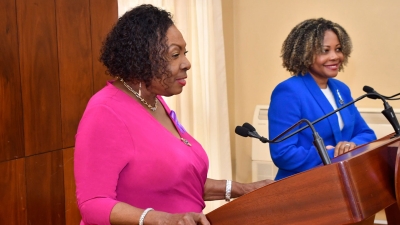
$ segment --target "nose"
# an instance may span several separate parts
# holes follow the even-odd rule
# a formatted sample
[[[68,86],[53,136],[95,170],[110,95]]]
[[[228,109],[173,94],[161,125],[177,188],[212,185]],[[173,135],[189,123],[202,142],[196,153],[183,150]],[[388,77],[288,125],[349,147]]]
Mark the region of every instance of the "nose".
[[[335,60],[339,58],[338,54],[339,53],[335,51],[331,51],[330,56],[330,60]]]
[[[191,64],[187,57],[185,56],[184,60],[181,64],[181,69],[189,70],[191,68]]]

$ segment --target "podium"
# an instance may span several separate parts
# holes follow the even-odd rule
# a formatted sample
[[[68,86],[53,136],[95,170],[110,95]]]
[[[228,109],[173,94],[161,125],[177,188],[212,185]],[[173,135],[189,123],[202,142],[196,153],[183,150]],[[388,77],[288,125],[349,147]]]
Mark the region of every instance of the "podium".
[[[242,196],[210,212],[206,216],[212,225],[223,225],[244,224],[259,225],[314,224],[318,225],[357,224],[374,224],[375,213],[385,209],[388,225],[400,225],[400,141],[399,137],[391,138],[392,134],[375,141],[361,146],[351,151],[332,159],[332,163],[324,166],[320,166],[275,182]]]

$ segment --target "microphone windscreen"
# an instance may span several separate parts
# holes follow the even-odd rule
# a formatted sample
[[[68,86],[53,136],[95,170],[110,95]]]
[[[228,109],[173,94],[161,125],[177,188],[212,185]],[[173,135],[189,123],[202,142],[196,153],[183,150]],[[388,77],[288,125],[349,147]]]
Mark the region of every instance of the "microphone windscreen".
[[[246,122],[242,125],[242,126],[246,128],[250,131],[255,131],[256,129],[250,124]]]
[[[372,87],[368,86],[364,86],[363,89],[363,91],[367,93],[368,94],[374,94],[372,95],[368,95],[367,97],[371,99],[375,99],[383,97],[381,96],[376,92],[375,91]]]
[[[235,133],[239,135],[244,137],[248,137],[249,130],[247,128],[239,126],[238,125],[235,129]]]
[[[374,89],[373,88],[368,86],[364,86],[363,89],[364,92],[369,93],[373,93],[374,91]]]

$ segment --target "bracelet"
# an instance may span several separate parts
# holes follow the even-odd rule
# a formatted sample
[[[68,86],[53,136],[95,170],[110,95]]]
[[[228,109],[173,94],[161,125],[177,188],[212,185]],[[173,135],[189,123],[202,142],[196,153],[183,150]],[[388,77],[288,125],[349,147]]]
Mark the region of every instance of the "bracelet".
[[[145,209],[143,213],[141,215],[139,221],[139,225],[143,225],[144,223],[144,219],[148,212],[154,209],[152,208],[148,208],[146,209]]]
[[[225,201],[229,202],[231,197],[232,182],[231,180],[227,180],[226,183],[226,188],[225,197]]]

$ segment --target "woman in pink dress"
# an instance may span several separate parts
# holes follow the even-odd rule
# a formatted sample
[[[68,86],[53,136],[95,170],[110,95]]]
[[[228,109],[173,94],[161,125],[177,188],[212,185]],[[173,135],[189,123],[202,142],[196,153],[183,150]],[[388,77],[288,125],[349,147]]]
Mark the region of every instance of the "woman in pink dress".
[[[106,86],[91,98],[80,122],[76,137],[74,170],[75,174],[77,199],[82,218],[81,225],[100,224],[209,224],[202,211],[205,206],[204,201],[234,198],[273,182],[269,180],[246,184],[224,180],[215,180],[207,178],[207,172],[209,167],[207,155],[202,147],[184,128],[177,120],[174,112],[169,109],[161,96],[170,96],[180,94],[186,83],[187,72],[192,67],[186,56],[186,43],[181,34],[172,21],[170,13],[150,5],[141,5],[124,14],[118,21],[107,37],[102,48],[101,60],[107,68],[109,74],[117,79],[108,82]]]

